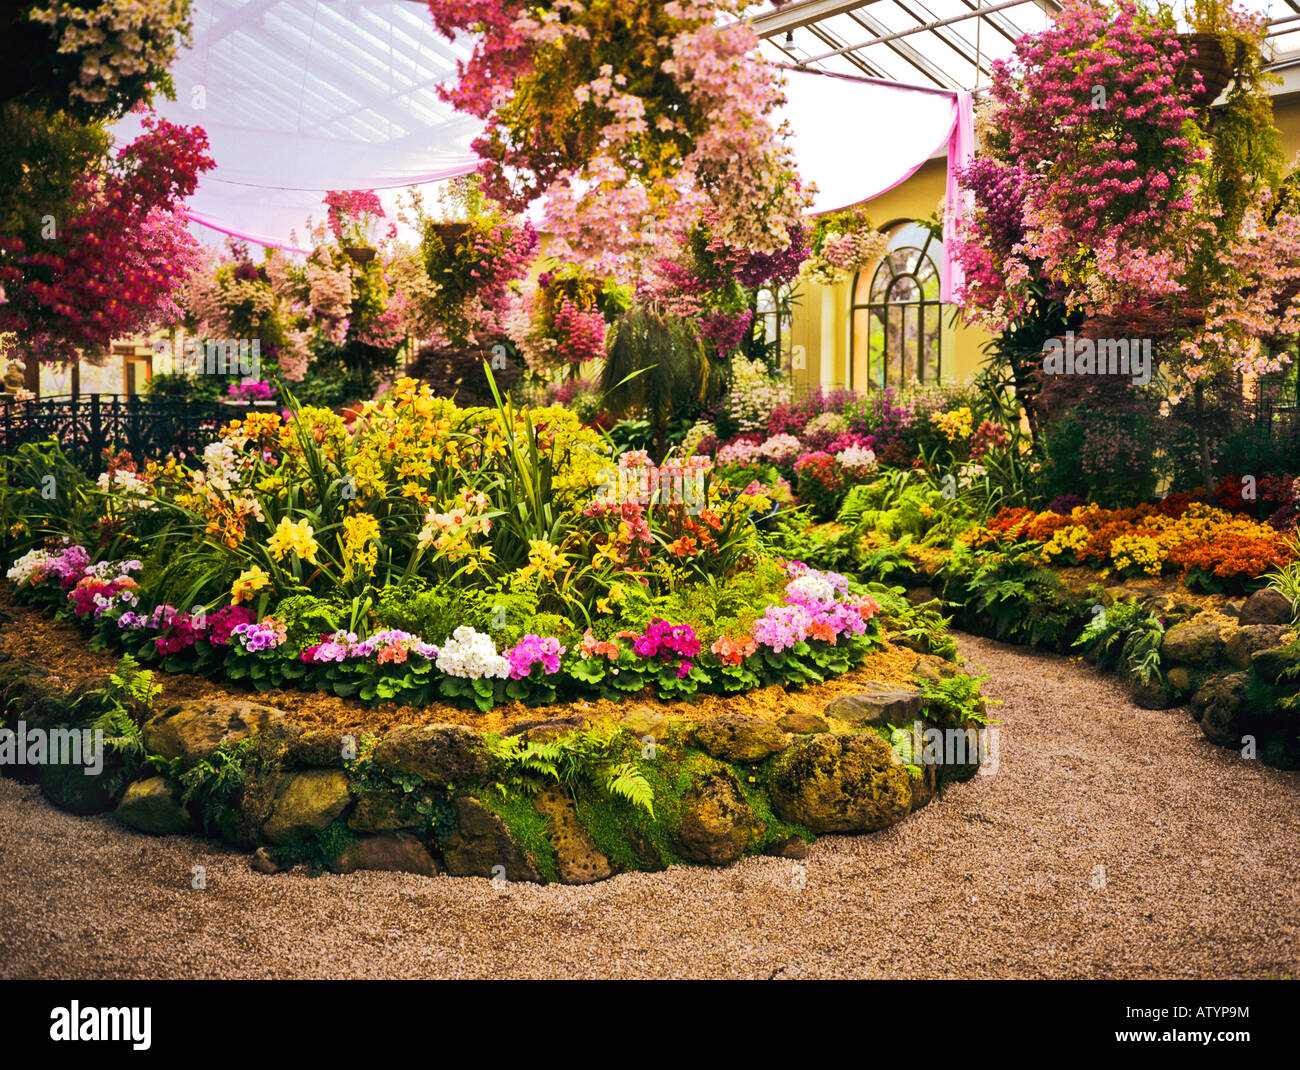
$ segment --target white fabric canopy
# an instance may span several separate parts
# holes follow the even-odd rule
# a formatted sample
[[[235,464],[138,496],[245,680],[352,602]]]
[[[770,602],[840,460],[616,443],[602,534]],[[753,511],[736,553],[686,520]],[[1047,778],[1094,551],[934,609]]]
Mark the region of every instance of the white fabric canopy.
[[[954,93],[920,90],[844,76],[793,70],[787,72],[787,104],[781,114],[792,126],[795,152],[801,175],[818,186],[813,211],[819,213],[836,210],[875,197],[905,180],[930,158],[945,153],[954,121]]]

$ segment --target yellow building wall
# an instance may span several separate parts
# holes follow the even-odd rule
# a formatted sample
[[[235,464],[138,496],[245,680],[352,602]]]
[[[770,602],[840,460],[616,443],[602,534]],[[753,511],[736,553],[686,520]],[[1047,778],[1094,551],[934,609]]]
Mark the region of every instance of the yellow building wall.
[[[854,281],[851,276],[833,287],[809,284],[798,290],[790,330],[792,375],[797,386],[843,387],[849,385],[850,309]],[[926,219],[934,213],[946,188],[946,157],[928,160],[916,173],[895,188],[865,202],[872,222],[882,230],[902,221]],[[985,359],[984,347],[991,339],[987,332],[954,320],[952,306],[945,306],[941,340],[942,363],[944,379],[967,379]],[[1273,98],[1274,115],[1288,167],[1300,158],[1300,92]]]

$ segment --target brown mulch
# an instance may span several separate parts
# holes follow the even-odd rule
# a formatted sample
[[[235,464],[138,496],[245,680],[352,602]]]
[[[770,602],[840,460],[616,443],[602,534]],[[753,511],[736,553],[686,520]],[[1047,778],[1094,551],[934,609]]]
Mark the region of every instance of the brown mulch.
[[[698,719],[725,712],[741,712],[773,721],[790,711],[820,713],[834,697],[859,691],[868,680],[905,685],[913,680],[911,670],[920,658],[914,651],[889,645],[870,655],[863,666],[824,684],[801,689],[773,686],[738,696],[699,695],[688,702],[661,702],[648,691],[621,701],[602,700],[528,706],[516,701],[484,713],[439,702],[424,706],[389,703],[368,706],[357,699],[344,699],[325,692],[288,689],[260,692],[190,674],[155,673],[155,682],[162,687],[158,708],[198,699],[249,699],[283,710],[293,721],[310,729],[379,734],[401,724],[461,724],[482,732],[502,733],[518,723],[577,718],[596,724],[618,720],[634,709],[649,708],[671,719]],[[105,674],[116,667],[120,658],[113,652],[91,652],[83,635],[71,624],[1,599],[0,607],[11,620],[0,622],[0,650],[14,657],[30,660],[53,672],[72,689],[99,686]]]

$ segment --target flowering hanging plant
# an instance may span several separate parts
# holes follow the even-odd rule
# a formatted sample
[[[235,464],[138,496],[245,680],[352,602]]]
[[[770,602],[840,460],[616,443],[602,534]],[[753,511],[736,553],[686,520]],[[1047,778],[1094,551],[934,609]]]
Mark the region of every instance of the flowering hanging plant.
[[[477,35],[472,56],[459,70],[459,82],[443,91],[448,101],[486,122],[476,143],[486,193],[515,210],[542,196],[547,202],[547,227],[565,260],[585,260],[597,273],[626,275],[672,232],[689,229],[705,205],[716,209],[715,228],[728,245],[770,253],[787,247],[808,195],[796,182],[791,152],[772,116],[783,99],[773,69],[758,55],[758,40],[732,0],[682,0],[649,6],[626,0],[435,0],[430,6],[436,27],[449,37],[468,32]]]
[[[475,178],[451,180],[440,197],[441,211],[436,215],[427,211],[418,192],[411,192],[400,216],[421,233],[419,253],[429,285],[418,301],[428,330],[421,336],[433,344],[446,347],[485,346],[509,336],[516,317],[527,316],[519,288],[539,240],[531,222],[501,210],[483,195]]]
[[[824,285],[835,285],[847,275],[873,267],[888,252],[888,237],[877,230],[863,207],[854,207],[818,216],[812,230],[810,252],[802,269],[805,279]]]

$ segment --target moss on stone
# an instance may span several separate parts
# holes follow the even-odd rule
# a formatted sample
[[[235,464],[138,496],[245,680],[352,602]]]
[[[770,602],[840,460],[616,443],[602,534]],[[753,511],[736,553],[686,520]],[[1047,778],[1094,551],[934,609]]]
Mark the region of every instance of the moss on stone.
[[[471,794],[501,819],[514,840],[527,855],[541,877],[548,882],[558,882],[560,878],[555,848],[550,842],[548,821],[534,807],[530,798],[522,793],[507,790],[505,794],[493,787]]]

